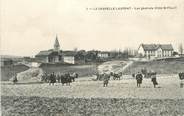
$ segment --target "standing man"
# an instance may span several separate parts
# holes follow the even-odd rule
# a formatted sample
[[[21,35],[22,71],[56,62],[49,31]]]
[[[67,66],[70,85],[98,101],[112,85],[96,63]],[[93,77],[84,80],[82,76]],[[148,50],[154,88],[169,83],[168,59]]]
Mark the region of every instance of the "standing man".
[[[50,76],[50,81],[49,85],[52,84],[50,85],[54,85],[54,84],[56,81],[56,77],[54,73],[54,71]]]
[[[103,85],[103,87],[107,87],[109,82],[110,77],[110,73],[109,75],[107,74],[102,75],[104,76]]]
[[[155,73],[153,72],[152,71],[151,80],[154,86],[155,89],[156,85],[158,85],[156,77],[156,71]]]
[[[18,81],[16,72],[13,78],[13,84],[17,83]]]
[[[180,72],[182,73],[179,73],[180,84],[180,88],[183,88],[184,84],[184,72]]]
[[[141,87],[140,86],[142,83],[143,77],[141,73],[139,71],[137,75],[136,74],[137,87]]]

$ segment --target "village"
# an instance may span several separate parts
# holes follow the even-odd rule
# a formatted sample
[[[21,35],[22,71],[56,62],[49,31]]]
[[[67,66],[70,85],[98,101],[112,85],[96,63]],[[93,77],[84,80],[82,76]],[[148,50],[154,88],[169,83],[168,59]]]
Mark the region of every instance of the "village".
[[[184,0],[150,0],[136,0],[132,1],[128,0],[56,0],[1,0],[0,35],[0,92],[1,96],[0,101],[0,115],[5,116],[184,116],[184,32],[184,13]]]
[[[172,71],[166,68],[171,68],[169,63],[165,64],[164,65],[165,61],[175,61],[176,68],[181,63],[176,61],[181,61],[184,57],[182,44],[179,45],[178,50],[174,50],[172,44],[148,44],[140,43],[137,49],[125,48],[127,49],[121,50],[108,51],[92,50],[88,51],[84,50],[79,50],[76,48],[73,50],[63,50],[59,42],[58,36],[56,34],[55,40],[53,44],[53,48],[46,50],[42,50],[40,51],[32,57],[15,57],[7,56],[1,57],[1,62],[2,76],[1,80],[5,80],[6,81],[10,79],[19,73],[26,71],[27,69],[40,68],[46,73],[51,73],[53,72],[58,73],[62,72],[62,73],[66,72],[70,73],[74,72],[78,73],[81,77],[90,76],[94,75],[98,73],[114,72],[115,73],[120,72],[124,74],[129,74],[129,75],[140,72],[142,70],[151,71],[155,71],[160,74],[174,73],[178,73],[183,72],[183,69],[176,69]],[[123,62],[123,68],[118,71],[113,71],[113,65],[117,66]],[[161,71],[159,67],[166,66],[165,70]],[[143,66],[136,66],[137,63],[141,63]],[[155,61],[155,64],[149,66],[146,64],[151,64]],[[128,66],[131,64],[136,65],[134,66]],[[109,64],[104,66],[103,64]],[[156,67],[152,66],[156,64]],[[112,62],[116,62],[115,64]]]
[[[7,56],[1,57],[1,93],[3,109],[3,113],[7,115],[23,115],[27,114],[36,115],[57,115],[62,116],[66,114],[69,115],[80,115],[85,116],[90,114],[93,115],[106,115],[107,111],[110,116],[115,115],[121,116],[123,112],[126,115],[138,115],[134,108],[136,104],[140,107],[136,107],[141,116],[146,114],[151,115],[156,113],[159,115],[166,111],[166,116],[169,114],[173,115],[178,114],[182,114],[183,110],[182,100],[184,96],[184,62],[183,47],[181,43],[176,51],[172,45],[173,44],[166,44],[140,43],[137,49],[128,48],[122,51],[121,50],[113,51],[90,50],[90,51],[74,49],[75,50],[64,50],[62,48],[57,35],[52,48],[45,50],[41,50],[32,57],[17,57]],[[111,105],[119,106],[112,109]],[[156,102],[157,107],[153,108]],[[139,109],[144,106],[146,108]],[[178,110],[174,108],[178,106]],[[170,107],[165,107],[169,104]],[[87,105],[90,109],[86,108]],[[129,109],[129,111],[124,111]]]
[[[53,49],[41,51],[36,54],[34,58],[28,57],[5,58],[0,62],[4,65],[1,65],[1,93],[3,109],[3,114],[10,115],[24,115],[28,114],[35,115],[52,115],[56,116],[71,115],[77,115],[81,116],[92,115],[110,115],[108,116],[117,115],[119,116],[124,115],[137,115],[138,112],[140,116],[147,114],[150,115],[159,115],[164,113],[165,116],[169,114],[174,115],[183,113],[182,100],[184,96],[183,81],[183,73],[180,78],[180,73],[183,72],[184,62],[184,58],[182,53],[177,53],[173,48],[172,44],[140,44],[137,50],[132,52],[132,51],[127,50],[123,52],[119,51],[112,52],[106,51],[96,51],[98,50],[87,51],[83,50],[69,51],[62,50],[58,41],[59,38],[56,37]],[[156,79],[154,84],[152,76],[149,76],[149,71],[154,71]],[[138,72],[142,72],[143,77],[140,84],[138,81],[136,76],[141,74]],[[78,76],[75,78],[70,75],[74,73]],[[107,81],[106,78],[106,74],[110,74]],[[53,75],[59,75],[60,78]],[[73,80],[67,80],[68,77]],[[17,80],[14,80],[15,75]]]
[[[31,66],[37,65],[41,63],[48,64],[58,64],[56,63],[63,64],[74,64],[72,65],[79,64],[98,63],[115,60],[122,60],[131,59],[143,61],[148,61],[155,60],[172,58],[176,58],[184,56],[183,53],[183,47],[181,44],[179,52],[173,48],[172,44],[152,44],[154,43],[148,44],[140,43],[139,47],[136,49],[126,48],[122,51],[123,50],[104,51],[96,50],[90,50],[90,51],[74,49],[75,50],[62,50],[62,48],[60,48],[60,44],[58,40],[58,38],[56,35],[55,42],[52,49],[44,50],[41,51],[33,57],[25,56],[27,57],[21,57],[14,58],[3,56],[1,58],[1,66],[11,65],[12,64],[16,63],[20,63]]]

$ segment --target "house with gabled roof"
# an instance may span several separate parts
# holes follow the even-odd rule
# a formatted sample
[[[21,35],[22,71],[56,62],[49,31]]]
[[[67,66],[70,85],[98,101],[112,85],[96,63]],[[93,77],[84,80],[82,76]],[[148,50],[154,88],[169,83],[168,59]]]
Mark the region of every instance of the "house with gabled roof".
[[[138,49],[138,54],[143,57],[146,57],[148,59],[160,58],[171,57],[173,53],[174,50],[172,44],[141,44]]]
[[[106,59],[110,57],[110,53],[106,51],[99,51],[97,54],[98,59],[99,58]]]
[[[76,64],[76,63],[75,60],[76,62],[76,58],[75,55],[76,57],[76,52],[72,51],[63,51],[63,61],[66,63],[72,64]]]
[[[50,63],[63,62],[62,57],[62,51],[55,51],[52,49],[49,50],[41,51],[34,57],[38,60],[37,61],[45,63]]]

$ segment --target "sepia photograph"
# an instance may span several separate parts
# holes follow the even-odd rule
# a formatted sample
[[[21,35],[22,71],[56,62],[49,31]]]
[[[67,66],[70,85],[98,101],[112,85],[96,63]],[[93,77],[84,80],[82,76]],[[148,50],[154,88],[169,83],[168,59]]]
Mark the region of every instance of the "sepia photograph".
[[[123,0],[31,0],[0,0],[0,78],[0,92],[1,96],[0,103],[0,114],[3,116],[184,116],[184,0]]]

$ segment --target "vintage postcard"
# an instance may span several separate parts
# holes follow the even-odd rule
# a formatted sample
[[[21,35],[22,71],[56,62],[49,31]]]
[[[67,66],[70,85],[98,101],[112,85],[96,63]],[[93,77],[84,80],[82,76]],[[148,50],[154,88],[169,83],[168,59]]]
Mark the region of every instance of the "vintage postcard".
[[[0,35],[1,40],[0,44],[1,78],[1,115],[4,116],[184,116],[184,0],[86,0],[1,0],[0,9]]]

